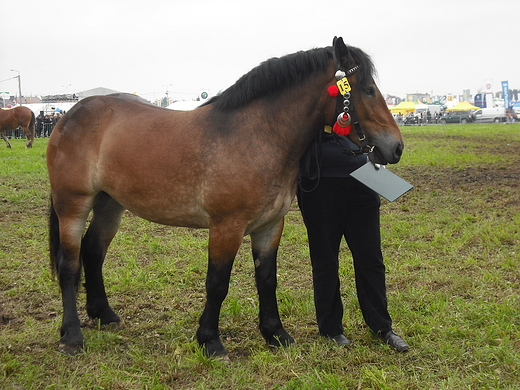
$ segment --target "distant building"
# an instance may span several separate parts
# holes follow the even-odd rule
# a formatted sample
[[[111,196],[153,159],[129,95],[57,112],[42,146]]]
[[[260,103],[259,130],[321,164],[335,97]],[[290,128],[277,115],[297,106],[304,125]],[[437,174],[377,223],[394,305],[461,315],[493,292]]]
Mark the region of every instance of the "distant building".
[[[406,97],[406,101],[418,102],[423,103],[429,103],[430,101],[430,96],[429,94],[417,93],[413,93],[411,94],[407,94]]]
[[[43,115],[52,114],[60,112],[62,113],[66,112],[72,108],[72,106],[80,100],[91,96],[100,95],[107,95],[115,93],[120,93],[120,91],[102,87],[99,87],[87,90],[63,94],[43,95],[39,98],[31,98],[35,100],[30,102],[28,97],[26,104],[23,100],[21,103],[31,109],[36,115],[43,114]]]
[[[9,108],[13,107],[19,103],[18,100],[17,96],[7,95],[3,95],[0,99],[0,108]],[[22,105],[26,105],[36,103],[41,103],[41,101],[40,97],[34,96],[27,97],[23,95],[21,101]]]

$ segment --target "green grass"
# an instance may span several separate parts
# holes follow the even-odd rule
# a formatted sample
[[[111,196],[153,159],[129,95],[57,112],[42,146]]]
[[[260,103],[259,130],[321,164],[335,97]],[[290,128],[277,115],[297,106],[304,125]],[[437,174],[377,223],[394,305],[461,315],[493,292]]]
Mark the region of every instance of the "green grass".
[[[416,188],[393,203],[382,202],[383,251],[387,262],[389,306],[397,329],[412,347],[407,354],[399,354],[374,339],[364,324],[357,303],[350,256],[346,247],[342,248],[341,278],[345,312],[344,323],[347,335],[354,343],[351,349],[335,348],[317,336],[312,294],[311,274],[305,232],[296,204],[289,211],[279,254],[279,305],[284,325],[298,342],[292,347],[273,351],[267,348],[257,329],[258,306],[248,237],[237,256],[228,295],[221,312],[221,334],[233,364],[206,359],[193,338],[204,303],[207,231],[159,226],[126,213],[120,230],[111,247],[104,270],[110,303],[122,318],[123,329],[111,328],[99,330],[98,324],[86,318],[84,290],[77,294],[87,351],[73,358],[57,353],[62,310],[59,289],[48,268],[47,219],[49,188],[45,164],[46,139],[37,139],[32,150],[25,149],[23,140],[14,140],[12,151],[0,147],[0,374],[0,388],[11,389],[381,389],[519,389],[520,360],[520,125],[490,125],[402,127],[407,149],[400,164],[388,168],[413,184]]]

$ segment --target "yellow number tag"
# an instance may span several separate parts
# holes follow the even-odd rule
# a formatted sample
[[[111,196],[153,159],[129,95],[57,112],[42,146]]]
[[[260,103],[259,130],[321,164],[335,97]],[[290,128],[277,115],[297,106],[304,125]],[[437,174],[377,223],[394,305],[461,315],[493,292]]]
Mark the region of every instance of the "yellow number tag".
[[[344,77],[336,82],[340,93],[341,95],[345,95],[347,92],[351,91],[351,87],[346,77]]]

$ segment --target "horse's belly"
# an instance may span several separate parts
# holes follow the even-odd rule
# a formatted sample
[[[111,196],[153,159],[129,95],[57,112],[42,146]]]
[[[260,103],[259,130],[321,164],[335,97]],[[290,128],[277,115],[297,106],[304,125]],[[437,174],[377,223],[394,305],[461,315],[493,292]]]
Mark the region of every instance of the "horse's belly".
[[[173,226],[197,228],[208,228],[209,224],[209,218],[206,212],[201,208],[193,204],[188,204],[180,202],[179,204],[173,204],[170,202],[151,202],[145,206],[142,206],[138,204],[125,204],[125,202],[119,202],[132,213],[140,217],[149,221],[165,225]]]

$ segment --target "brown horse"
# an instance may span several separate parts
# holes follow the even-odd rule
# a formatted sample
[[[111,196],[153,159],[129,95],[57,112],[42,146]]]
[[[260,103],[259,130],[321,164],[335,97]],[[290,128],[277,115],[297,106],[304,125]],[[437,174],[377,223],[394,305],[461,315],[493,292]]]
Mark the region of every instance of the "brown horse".
[[[48,143],[47,160],[51,186],[50,245],[52,265],[57,272],[62,294],[64,315],[61,330],[60,351],[71,354],[81,351],[84,341],[77,312],[76,295],[82,267],[84,272],[88,315],[104,324],[121,321],[108,304],[102,276],[102,267],[108,247],[118,229],[125,209],[147,220],[167,225],[209,229],[209,258],[206,282],[206,303],[200,319],[196,338],[208,356],[225,356],[227,352],[219,338],[219,317],[221,305],[227,294],[233,261],[245,235],[250,235],[259,303],[259,329],[270,346],[285,346],[295,341],[284,329],[280,320],[276,296],[276,257],[283,226],[283,219],[295,196],[299,160],[307,146],[324,127],[335,123],[337,98],[328,93],[329,87],[336,84],[335,74],[338,69],[360,69],[348,79],[352,86],[352,101],[372,150],[371,159],[382,164],[399,162],[403,147],[402,136],[372,78],[373,66],[368,56],[358,48],[347,47],[339,37],[332,47],[315,49],[268,60],[245,75],[221,95],[194,111],[182,112],[159,108],[129,94],[87,98],[81,101],[63,117],[53,131]],[[90,211],[94,213],[87,231],[83,234]],[[362,144],[355,135],[351,135],[354,143]]]
[[[18,127],[22,128],[27,138],[26,148],[32,147],[35,135],[35,114],[28,108],[23,106],[19,106],[12,109],[0,109],[0,134],[5,141],[9,149],[11,146],[6,135],[6,131],[17,129]]]

